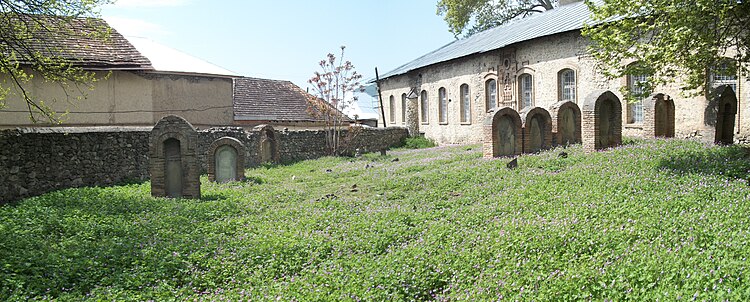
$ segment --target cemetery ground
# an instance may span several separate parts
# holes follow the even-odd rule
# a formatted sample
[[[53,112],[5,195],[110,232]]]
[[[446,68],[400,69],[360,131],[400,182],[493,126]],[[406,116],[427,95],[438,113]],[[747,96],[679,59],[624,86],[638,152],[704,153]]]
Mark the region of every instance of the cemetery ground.
[[[201,200],[151,198],[148,183],[101,188],[68,189],[24,200],[0,208],[0,300],[202,300],[359,301],[416,300],[460,301],[505,300],[564,301],[587,300],[682,300],[741,301],[750,297],[750,154],[741,146],[713,146],[694,141],[660,140],[626,140],[625,146],[586,155],[579,145],[520,156],[515,170],[505,167],[509,159],[482,160],[481,146],[453,146],[389,152],[387,156],[368,154],[360,158],[328,158],[246,170],[247,181],[212,185],[203,175]]]

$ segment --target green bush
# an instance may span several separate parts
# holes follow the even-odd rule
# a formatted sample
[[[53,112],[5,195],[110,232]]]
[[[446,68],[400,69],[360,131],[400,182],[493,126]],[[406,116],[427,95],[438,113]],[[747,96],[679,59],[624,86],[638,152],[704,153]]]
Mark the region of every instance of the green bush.
[[[415,137],[409,137],[405,139],[404,143],[403,148],[410,149],[418,149],[429,148],[437,146],[436,142],[434,140],[427,138],[423,136],[417,136]]]

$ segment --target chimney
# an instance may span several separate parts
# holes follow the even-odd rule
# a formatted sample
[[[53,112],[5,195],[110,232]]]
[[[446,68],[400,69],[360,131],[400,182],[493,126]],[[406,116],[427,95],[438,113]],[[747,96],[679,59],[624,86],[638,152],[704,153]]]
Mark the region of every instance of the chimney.
[[[562,6],[576,3],[584,1],[582,0],[559,0],[559,6]]]

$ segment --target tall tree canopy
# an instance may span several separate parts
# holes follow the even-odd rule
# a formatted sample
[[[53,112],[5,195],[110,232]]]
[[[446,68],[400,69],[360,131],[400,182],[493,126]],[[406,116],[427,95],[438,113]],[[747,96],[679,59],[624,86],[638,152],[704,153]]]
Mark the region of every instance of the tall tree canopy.
[[[604,73],[612,77],[621,77],[625,75],[650,75],[643,94],[651,93],[656,85],[675,82],[676,77],[684,81],[683,89],[690,94],[705,92],[710,88],[708,75],[716,72],[727,75],[735,75],[739,72],[747,73],[747,63],[750,59],[750,5],[744,0],[586,0],[598,24],[584,28],[583,34],[591,39],[590,53],[599,61]]]
[[[457,37],[461,35],[469,36],[475,33],[494,27],[501,25],[516,18],[523,17],[539,12],[543,12],[554,8],[557,4],[559,0],[439,0],[437,4],[437,13],[443,16],[449,27],[450,32]]]
[[[8,96],[16,94],[26,102],[30,119],[36,123],[38,116],[53,122],[58,122],[58,115],[42,100],[33,98],[22,85],[31,80],[36,73],[47,81],[59,83],[66,92],[72,87],[80,90],[83,87],[90,87],[96,79],[93,72],[87,72],[64,55],[66,50],[52,42],[57,38],[72,34],[71,22],[81,22],[82,18],[99,16],[97,8],[104,4],[113,2],[111,0],[0,0],[0,72],[3,78],[0,82],[0,110],[4,107]],[[93,30],[84,34],[97,39],[106,39],[109,33],[107,27],[95,21],[92,25]]]

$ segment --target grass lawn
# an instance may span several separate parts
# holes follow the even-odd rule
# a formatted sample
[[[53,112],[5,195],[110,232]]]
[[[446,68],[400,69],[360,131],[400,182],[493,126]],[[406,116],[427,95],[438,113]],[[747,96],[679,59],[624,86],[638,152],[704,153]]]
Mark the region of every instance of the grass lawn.
[[[457,146],[390,152],[388,156],[368,154],[361,158],[328,158],[247,170],[248,181],[210,185],[203,176],[203,200],[174,200],[150,197],[149,183],[103,188],[70,189],[27,199],[0,209],[0,300],[55,299],[66,301],[93,300],[196,300],[365,301],[415,300],[462,301],[497,300],[569,301],[587,300],[738,301],[750,299],[750,185],[750,154],[739,146],[722,147],[681,140],[637,140],[617,149],[586,155],[579,145],[565,149],[568,157],[557,157],[562,148],[519,157],[517,170],[506,169],[508,159],[482,160],[480,146]]]

